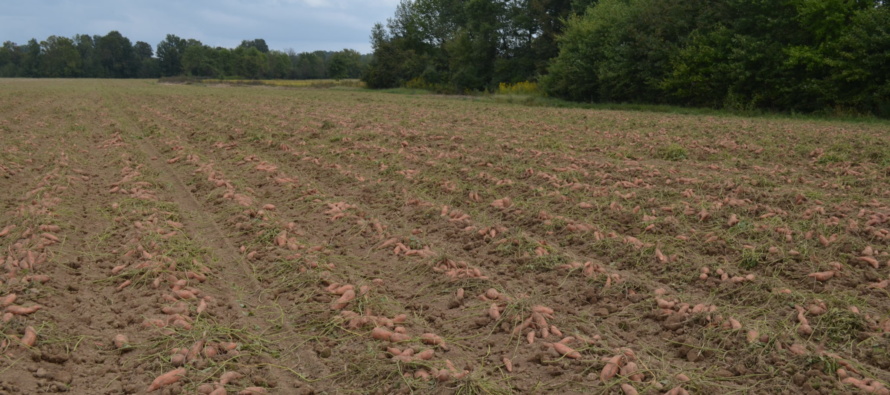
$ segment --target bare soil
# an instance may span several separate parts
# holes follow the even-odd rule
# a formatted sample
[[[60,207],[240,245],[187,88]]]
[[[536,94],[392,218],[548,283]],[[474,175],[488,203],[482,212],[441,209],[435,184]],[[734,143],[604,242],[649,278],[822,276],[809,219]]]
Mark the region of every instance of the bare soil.
[[[776,394],[889,393],[890,371],[890,135],[885,124],[535,108],[485,101],[343,89],[268,89],[165,85],[147,81],[0,80],[0,355],[0,394],[243,393],[459,393],[463,394],[564,393],[642,394],[723,393]]]

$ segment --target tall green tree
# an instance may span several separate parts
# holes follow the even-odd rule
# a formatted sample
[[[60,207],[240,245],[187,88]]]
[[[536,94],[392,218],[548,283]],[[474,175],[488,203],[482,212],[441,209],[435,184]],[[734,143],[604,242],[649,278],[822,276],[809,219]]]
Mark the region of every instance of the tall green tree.
[[[248,48],[240,47],[233,51],[235,59],[235,71],[238,76],[249,79],[260,79],[264,77],[268,70],[268,59],[266,54],[261,52],[256,48],[252,47]]]
[[[141,78],[156,78],[160,76],[160,69],[158,59],[153,57],[154,53],[150,44],[138,40],[134,46],[134,51],[137,64],[137,70],[136,77]]]
[[[138,62],[130,40],[117,31],[111,31],[106,35],[99,38],[96,42],[96,52],[104,73],[103,77],[118,78],[130,78],[135,76],[138,69]]]
[[[268,65],[266,78],[277,79],[283,79],[290,78],[292,68],[292,64],[289,56],[287,53],[279,51],[270,51],[267,55]]]
[[[413,81],[433,87],[461,91],[493,88],[500,82],[516,82],[536,79],[547,70],[549,59],[558,53],[556,38],[564,29],[564,20],[571,15],[583,12],[597,0],[403,0],[398,4],[394,16],[385,24],[376,24],[370,37],[375,53],[362,78],[371,87],[389,87]]]
[[[168,34],[157,46],[157,55],[160,71],[162,76],[174,76],[183,74],[182,59],[188,44],[187,41],[173,34]]]
[[[828,80],[836,88],[834,106],[890,118],[890,4],[881,3],[869,8],[863,8],[855,11],[844,29],[835,40],[825,46],[825,52],[828,59]]]
[[[291,59],[294,69],[295,78],[302,79],[320,79],[326,77],[326,71],[323,53],[319,52],[302,52],[304,53],[297,54],[295,59]]]
[[[85,34],[77,34],[73,37],[73,41],[80,55],[82,63],[82,76],[87,77],[98,77],[101,73],[101,66],[97,55],[96,54],[96,45],[93,36]]]
[[[223,75],[222,71],[217,63],[214,54],[215,50],[198,42],[190,42],[187,46],[185,51],[182,56],[182,67],[185,74],[190,76],[207,77],[218,77]]]
[[[5,78],[18,76],[22,57],[22,53],[20,47],[12,41],[5,41],[0,49],[0,76]]]
[[[27,77],[39,77],[41,68],[40,66],[42,59],[42,53],[40,45],[36,39],[32,39],[21,49],[22,55],[20,65],[20,69],[17,75]]]
[[[246,40],[242,41],[238,48],[255,48],[262,53],[269,53],[270,51],[268,46],[264,39],[258,38],[260,39]]]
[[[335,79],[356,78],[360,76],[362,71],[361,56],[357,51],[349,49],[344,49],[344,50],[334,53],[331,57],[328,67],[328,76]]]
[[[42,52],[41,70],[40,75],[46,77],[64,78],[81,76],[83,72],[81,56],[76,47],[73,40],[65,37],[51,36],[40,43]]]

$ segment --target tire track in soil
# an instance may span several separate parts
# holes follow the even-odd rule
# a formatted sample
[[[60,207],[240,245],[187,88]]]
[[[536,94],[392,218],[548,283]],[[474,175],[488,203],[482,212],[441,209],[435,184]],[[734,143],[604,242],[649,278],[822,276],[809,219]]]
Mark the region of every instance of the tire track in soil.
[[[239,147],[238,156],[255,156],[251,154],[257,154],[275,164],[280,166],[283,173],[294,174],[300,174],[304,177],[313,180],[309,183],[314,187],[320,189],[320,196],[333,200],[344,199],[349,202],[354,203],[358,202],[367,203],[368,196],[363,192],[362,184],[349,184],[353,187],[343,187],[343,183],[338,185],[333,181],[342,179],[333,169],[325,167],[313,166],[308,162],[291,158],[285,154],[280,154],[270,153],[267,146],[266,150],[258,144],[245,144]],[[517,279],[510,279],[511,286],[507,287],[506,284],[502,284],[505,288],[516,289],[520,289],[524,288],[520,284],[526,284],[530,287],[542,281],[555,288],[563,288],[567,287],[563,278],[564,274],[561,273],[556,275],[535,274]],[[458,243],[463,244],[466,240],[464,237],[456,236],[452,225],[441,223],[437,221],[433,221],[433,223],[424,223],[431,226],[430,231],[438,231],[444,233],[439,236],[444,238],[445,244],[438,246],[445,250],[451,248],[452,252],[462,255],[460,250],[454,247],[454,243]],[[396,261],[400,263],[389,267],[389,265],[378,266],[381,270],[390,273],[383,278],[402,278],[397,272],[404,269],[405,262],[397,258],[380,253],[372,254],[382,262],[389,262]],[[185,138],[189,140],[188,144],[199,150],[206,156],[219,160],[221,164],[234,165],[227,158],[221,157],[219,153],[203,144],[186,136]],[[268,192],[267,188],[276,189],[257,179],[255,174],[240,169],[237,173],[242,173],[237,177],[242,180],[247,180],[258,192],[265,189]],[[558,306],[568,304],[565,300],[557,295],[549,293],[545,295],[538,295]],[[577,325],[589,330],[588,325],[576,321],[579,317],[566,316],[561,318],[571,327]],[[452,312],[448,310],[428,311],[424,311],[424,315],[437,314],[444,314],[452,319],[463,318],[450,316]],[[384,219],[391,225],[399,223],[396,214],[391,215],[381,214]],[[387,211],[376,205],[372,204],[371,206],[363,207],[377,214]],[[415,295],[415,297],[421,296],[415,292],[417,288],[412,291],[407,288],[402,288],[402,292],[397,293],[400,295]],[[414,209],[407,209],[400,205],[395,207],[395,212],[403,213],[414,212],[417,214]],[[516,219],[499,215],[493,216],[509,224],[515,223]],[[527,357],[535,353],[534,348],[532,347],[519,352],[523,357]],[[407,233],[409,228],[396,227],[389,230],[398,233]],[[433,327],[437,330],[445,329],[446,332],[452,332],[453,328],[445,328],[435,323]],[[622,343],[626,344],[628,340],[621,336],[613,335],[607,337],[623,339]],[[593,304],[600,307],[610,304],[604,301]],[[510,337],[504,334],[494,334],[495,338]],[[571,282],[573,284],[583,283],[583,279],[578,279]],[[357,241],[362,244],[360,237],[355,240],[351,240],[353,243]],[[496,264],[488,268],[497,269],[499,265]],[[590,335],[595,333],[582,330],[585,334]],[[408,304],[417,306],[423,304],[413,303]],[[453,283],[449,286],[454,287],[458,285]],[[411,284],[419,287],[422,284]],[[496,364],[499,362],[493,360],[492,363]],[[533,277],[533,279],[528,279],[525,277]],[[435,306],[436,302],[429,305]],[[393,283],[387,283],[390,285],[396,285]],[[237,141],[243,143],[242,139]],[[342,248],[345,246],[341,245],[338,247]],[[426,297],[421,299],[429,300]],[[451,321],[448,318],[444,321]],[[350,183],[355,183],[351,179]],[[341,250],[341,254],[346,252]],[[448,296],[443,295],[439,298]],[[412,218],[416,215],[410,215]],[[455,334],[459,331],[453,331]],[[285,157],[289,159],[281,159]],[[421,212],[426,210],[418,210]],[[485,315],[480,311],[481,315]],[[487,324],[482,326],[487,327]]]
[[[415,272],[419,269],[425,272],[429,269],[424,261],[405,260],[377,248],[379,240],[367,245],[367,240],[354,234],[347,240],[332,244],[332,240],[345,234],[343,227],[351,228],[355,225],[339,222],[332,223],[328,217],[315,211],[295,213],[287,204],[281,204],[277,209],[281,215],[287,217],[289,212],[294,221],[314,226],[310,238],[332,248],[336,256],[347,260],[364,261],[373,256],[374,265],[346,268],[350,274],[340,273],[353,280],[363,278],[367,281],[377,276],[387,280],[382,292],[394,298],[386,303],[403,304],[402,308],[394,311],[392,315],[405,312],[417,314],[416,320],[412,324],[417,333],[445,331],[452,334],[457,332],[443,327],[444,321],[449,321],[449,316],[460,315],[459,311],[444,307],[454,291],[444,292],[440,288],[457,288],[457,284],[443,279],[435,281],[437,292],[424,292],[429,286],[429,276],[404,276],[405,270]],[[217,163],[224,166],[229,177],[247,183],[257,190],[250,195],[287,196],[282,191],[258,178],[263,178],[255,172],[247,171],[240,166],[233,166],[232,160],[205,144],[185,137],[189,141],[175,140],[179,144],[183,144],[195,150],[200,156],[213,159],[211,163]],[[310,184],[328,192],[312,195],[329,199],[346,199],[351,202],[363,202],[365,194],[349,189],[344,190],[331,185],[332,181],[311,168],[303,166],[298,162],[285,167],[304,170],[296,172],[315,180]],[[337,347],[349,354],[367,352],[366,347],[382,345],[363,337],[356,341],[337,342]],[[473,366],[482,366],[485,362],[475,363],[479,356],[471,356],[457,346],[441,357],[458,361],[474,361]],[[349,384],[338,383],[340,391]],[[408,233],[409,228],[400,228],[403,233]],[[331,298],[327,293],[323,293],[321,298]],[[376,207],[370,211],[380,213],[380,209]],[[321,204],[312,203],[314,208],[320,208]],[[383,366],[396,366],[387,361]],[[383,389],[384,393],[388,393],[390,389]]]
[[[309,185],[320,190],[318,196],[335,201],[342,198],[351,203],[362,202],[360,211],[368,210],[383,216],[378,218],[391,225],[401,224],[398,214],[380,214],[390,212],[400,213],[429,226],[430,236],[437,232],[445,243],[438,247],[464,257],[463,249],[457,248],[454,243],[462,245],[467,241],[466,237],[454,230],[454,226],[438,220],[423,220],[423,213],[430,210],[407,208],[400,204],[392,206],[393,202],[368,202],[370,197],[362,186],[350,180],[346,183],[349,187],[344,187],[336,181],[343,179],[337,172],[328,167],[312,166],[310,162],[295,159],[284,153],[269,152],[269,146],[263,147],[258,143],[241,145],[228,156],[211,148],[207,141],[199,141],[200,137],[193,134],[182,135],[188,142],[177,140],[178,143],[184,143],[206,156],[225,166],[236,179],[248,182],[256,191],[251,194],[258,195],[280,195],[281,191],[271,184],[260,179],[259,175],[240,166],[241,162],[233,163],[232,157],[254,157],[256,153],[260,158],[254,160],[268,160],[281,167],[281,171],[289,175],[300,175],[302,180],[309,179]],[[339,256],[356,256],[366,254],[365,258],[373,256],[377,264],[375,268],[388,274],[380,276],[386,279],[399,279],[403,281],[391,282],[387,281],[387,291],[392,295],[401,296],[400,301],[423,317],[432,318],[433,322],[422,325],[437,332],[442,330],[451,335],[461,333],[455,326],[448,323],[453,320],[467,322],[467,317],[463,317],[459,310],[446,309],[439,304],[450,297],[450,293],[433,292],[437,295],[417,291],[429,287],[429,276],[408,276],[420,281],[412,284],[405,284],[406,276],[403,276],[406,266],[423,266],[424,262],[407,261],[374,248],[378,243],[367,244],[360,236],[335,245]],[[531,276],[520,276],[514,279],[509,278],[500,285],[507,289],[517,290],[531,287],[542,281],[555,288],[565,288],[563,274],[555,275],[536,274]],[[306,223],[327,224],[313,233],[316,238],[323,233],[332,237],[324,237],[329,245],[337,235],[342,235],[343,225],[327,225],[329,220],[321,217],[319,213],[311,212],[308,216],[315,219],[302,218]],[[566,304],[550,291],[545,295],[536,295],[549,302],[554,301],[556,306]],[[436,288],[457,288],[458,284],[435,280]],[[577,317],[564,316],[564,323],[587,327],[587,325],[576,321]],[[460,284],[482,291],[489,282],[471,284]],[[389,231],[406,234],[410,231],[410,227],[396,226]],[[527,357],[536,352],[533,346],[522,350],[518,353]],[[505,334],[495,334],[494,337],[508,343],[505,338],[510,338],[508,330]],[[484,310],[475,304],[471,307],[478,310],[478,316],[485,316]],[[498,358],[493,358],[490,363],[499,364]],[[474,361],[487,358],[475,355]],[[500,265],[494,264],[488,268],[498,269]],[[508,346],[500,350],[509,353]],[[573,284],[580,283],[584,280],[574,280]],[[452,360],[457,356],[449,353]],[[467,251],[468,255],[478,255]],[[599,303],[600,307],[609,303]],[[237,139],[242,144],[244,139]],[[487,323],[483,327],[490,328]],[[473,243],[477,248],[480,244]],[[382,262],[395,263],[391,265]],[[391,207],[392,211],[385,209]],[[509,220],[505,217],[501,220]]]
[[[470,286],[480,292],[489,286],[490,282],[448,282],[434,274],[434,287],[438,291],[432,293],[420,291],[429,286],[430,277],[421,276],[403,276],[407,268],[427,265],[424,261],[403,260],[374,247],[380,242],[373,242],[370,246],[362,247],[368,242],[359,236],[346,242],[338,243],[336,248],[339,256],[373,256],[378,264],[365,270],[352,268],[366,273],[359,277],[375,277],[366,270],[379,271],[378,276],[390,280],[399,279],[394,282],[387,281],[386,289],[388,294],[399,297],[399,302],[405,303],[408,309],[431,321],[422,324],[423,330],[458,336],[459,331],[448,321],[465,319],[463,312],[445,306],[454,289],[461,285]],[[288,160],[279,161],[279,156],[273,162],[291,171],[284,171],[287,175],[296,174],[312,180],[311,186],[320,189],[319,195],[334,201],[344,199],[349,202],[365,202],[367,196],[362,192],[363,188],[336,188],[331,182],[336,176],[302,161]],[[246,181],[257,190],[256,194],[262,195],[261,191],[275,190],[275,187],[258,179],[256,174],[233,165],[230,160],[223,157],[217,152],[195,141],[185,143],[199,149],[201,155],[220,161],[218,163],[227,165],[228,170],[238,169],[227,174],[237,179]],[[459,361],[473,361],[474,365],[485,366],[487,357],[469,352],[453,350],[443,357]],[[258,153],[269,154],[258,147],[247,145],[244,151],[236,150],[238,157]],[[506,344],[502,351],[506,352],[509,347],[509,334],[496,334],[492,337]],[[345,225],[332,225],[326,230],[318,229],[314,236],[319,237]],[[454,226],[440,224],[438,220],[434,220],[432,226],[439,231],[450,233],[447,229]],[[314,217],[314,223],[329,223],[328,218],[319,218],[320,214],[312,212],[307,217]],[[364,207],[377,214],[387,211],[376,207]],[[450,242],[440,246],[443,250],[452,247],[454,253],[458,252]],[[473,309],[478,309],[478,315],[485,316],[484,310],[474,304]],[[381,215],[392,225],[393,215]],[[534,347],[520,352],[523,354],[534,354]],[[398,233],[410,233],[410,228],[399,228]],[[453,289],[449,293],[440,293],[443,288]],[[499,360],[495,357],[490,362],[498,365]],[[399,204],[398,213],[406,210]],[[521,289],[521,286],[514,285],[512,289]],[[392,266],[381,262],[395,262]],[[323,238],[330,241],[334,236]]]
[[[276,317],[273,313],[286,311],[276,302],[265,295],[264,288],[257,279],[255,272],[229,237],[227,237],[217,222],[208,215],[202,215],[212,211],[205,208],[177,174],[175,169],[163,161],[160,151],[146,138],[132,138],[137,135],[139,129],[134,124],[134,120],[111,105],[106,104],[127,138],[131,136],[131,141],[147,158],[146,164],[158,173],[158,178],[171,187],[161,189],[182,210],[183,224],[190,237],[207,249],[209,254],[218,260],[217,278],[226,286],[210,285],[230,308],[234,309],[240,321],[246,321],[244,327],[251,328],[260,337],[280,337],[276,344],[288,344],[288,337],[296,332],[289,320]],[[277,374],[275,378],[279,388],[301,388],[300,380],[312,382],[313,373],[302,373],[314,366],[323,366],[311,349],[297,347],[291,343],[294,362],[299,361],[299,366],[287,366],[290,361],[271,359],[264,364]],[[232,296],[231,292],[240,288],[244,294]],[[284,354],[289,354],[283,346],[278,348]],[[279,322],[282,329],[274,331]],[[106,102],[114,102],[106,96]],[[317,371],[318,376],[325,373]]]

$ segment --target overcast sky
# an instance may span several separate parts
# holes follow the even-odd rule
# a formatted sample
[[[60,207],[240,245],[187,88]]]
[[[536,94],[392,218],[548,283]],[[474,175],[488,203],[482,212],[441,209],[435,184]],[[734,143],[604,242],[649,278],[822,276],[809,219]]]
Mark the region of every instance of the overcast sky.
[[[244,39],[264,38],[271,50],[293,49],[299,51],[355,49],[362,53],[371,52],[369,37],[373,23],[382,22],[393,16],[398,0],[117,0],[2,0],[0,4],[0,42],[7,41],[23,44],[32,38],[42,41],[51,35],[71,37],[77,34],[104,35],[113,30],[117,30],[132,42],[143,41],[151,44],[153,49],[169,34],[196,39],[207,45],[234,48]]]

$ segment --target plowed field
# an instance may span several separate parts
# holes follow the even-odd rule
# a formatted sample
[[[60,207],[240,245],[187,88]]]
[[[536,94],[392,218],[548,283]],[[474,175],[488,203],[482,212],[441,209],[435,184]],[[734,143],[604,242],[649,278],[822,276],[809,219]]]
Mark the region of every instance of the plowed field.
[[[156,393],[392,394],[409,392],[478,394],[541,393],[663,394],[890,393],[890,133],[887,124],[705,116],[527,107],[471,98],[397,95],[353,89],[290,89],[160,85],[150,81],[0,80],[0,394],[66,392],[82,394]]]

